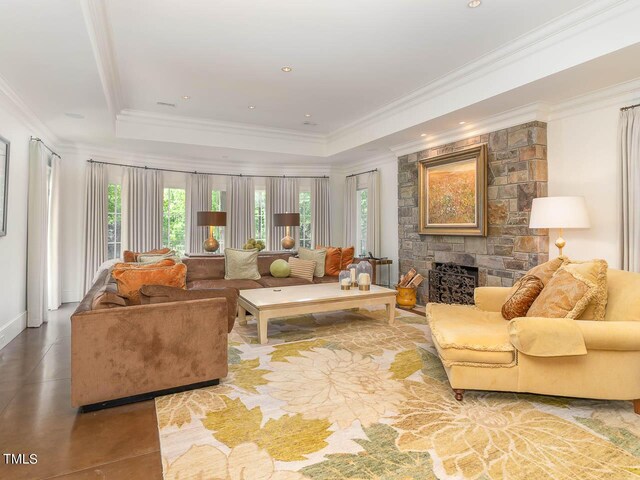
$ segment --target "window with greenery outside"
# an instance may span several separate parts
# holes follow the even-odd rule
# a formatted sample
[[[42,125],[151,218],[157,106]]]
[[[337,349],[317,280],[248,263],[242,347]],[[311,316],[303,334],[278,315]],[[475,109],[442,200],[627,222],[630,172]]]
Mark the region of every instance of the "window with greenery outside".
[[[173,249],[180,255],[185,254],[185,236],[186,214],[186,200],[185,189],[173,188],[164,188],[163,213],[163,226],[162,230],[163,246]]]
[[[358,213],[357,218],[358,222],[356,236],[357,243],[356,248],[358,255],[367,255],[367,225],[368,203],[368,193],[367,189],[357,190]]]
[[[254,214],[255,228],[255,241],[261,241],[266,243],[266,190],[255,190],[255,210]]]
[[[226,197],[225,199],[226,192],[218,190],[212,190],[212,211],[225,211],[226,205]],[[222,253],[224,250],[224,227],[216,226],[214,229],[214,237],[218,240],[219,244],[219,250],[215,253]]]
[[[300,228],[299,233],[299,246],[305,248],[312,248],[311,241],[311,203],[310,192],[302,191],[299,195]]]
[[[122,216],[121,211],[121,185],[117,184],[109,184],[107,194],[108,198],[107,199],[108,226],[107,233],[107,251],[109,260],[121,257],[121,220]]]

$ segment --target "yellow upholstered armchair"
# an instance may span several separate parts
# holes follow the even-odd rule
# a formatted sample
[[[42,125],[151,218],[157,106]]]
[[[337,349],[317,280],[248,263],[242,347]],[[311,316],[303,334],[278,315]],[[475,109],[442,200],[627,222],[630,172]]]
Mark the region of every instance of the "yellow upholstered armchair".
[[[475,290],[475,306],[432,304],[427,305],[427,316],[435,345],[457,399],[461,401],[465,390],[479,390],[521,392],[584,398],[634,401],[635,412],[640,414],[640,274],[608,269],[608,301],[604,320],[598,321],[580,318],[576,320],[524,317],[506,321],[501,314],[501,308],[510,289],[498,287],[482,287]]]

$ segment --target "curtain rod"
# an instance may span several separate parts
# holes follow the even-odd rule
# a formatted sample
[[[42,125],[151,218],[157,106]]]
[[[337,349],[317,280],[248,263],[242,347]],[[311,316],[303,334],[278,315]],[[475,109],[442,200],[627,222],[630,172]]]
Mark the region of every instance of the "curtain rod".
[[[640,106],[640,104],[636,104],[629,106],[620,108],[620,111],[624,111],[635,108]]]
[[[39,142],[46,148],[55,156],[56,156],[61,159],[62,157],[54,151],[43,141],[39,138],[31,136],[30,139],[31,141],[35,141]]]
[[[370,173],[378,171],[377,167],[376,169],[371,170],[358,173],[349,175],[346,176],[346,178],[362,175],[368,173]]]
[[[86,161],[89,163],[103,164],[116,166],[136,168],[140,169],[161,171],[178,173],[199,174],[218,176],[233,177],[265,178],[308,178],[312,179],[317,178],[330,178],[327,176],[298,176],[276,175],[256,175],[234,174],[215,173],[183,170],[160,168],[117,163],[100,161],[90,159]]]

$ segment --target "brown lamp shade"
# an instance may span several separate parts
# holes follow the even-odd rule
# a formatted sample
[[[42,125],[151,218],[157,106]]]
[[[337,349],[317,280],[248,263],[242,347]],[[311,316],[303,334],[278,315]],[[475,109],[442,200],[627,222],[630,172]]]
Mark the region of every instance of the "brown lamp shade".
[[[273,217],[275,227],[292,226],[300,226],[300,213],[278,213],[274,215],[274,219]]]
[[[197,226],[226,226],[226,212],[203,211],[199,211],[197,214]]]

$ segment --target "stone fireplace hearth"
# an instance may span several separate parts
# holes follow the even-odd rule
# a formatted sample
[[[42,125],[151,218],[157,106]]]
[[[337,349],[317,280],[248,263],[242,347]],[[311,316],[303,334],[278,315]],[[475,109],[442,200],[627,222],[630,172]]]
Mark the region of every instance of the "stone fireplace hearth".
[[[398,159],[399,267],[401,273],[406,273],[410,268],[414,268],[427,279],[435,263],[452,263],[467,267],[478,267],[478,286],[509,286],[530,268],[548,259],[548,234],[546,230],[535,231],[528,228],[529,217],[533,198],[547,195],[547,145],[546,124],[541,122],[532,122],[403,156]],[[488,233],[487,237],[418,235],[418,162],[423,159],[467,148],[482,143],[488,143]],[[418,303],[423,304],[428,301],[429,281],[422,284],[418,292]]]

